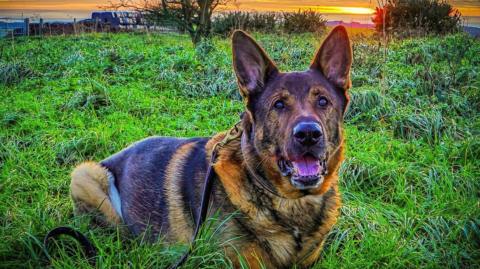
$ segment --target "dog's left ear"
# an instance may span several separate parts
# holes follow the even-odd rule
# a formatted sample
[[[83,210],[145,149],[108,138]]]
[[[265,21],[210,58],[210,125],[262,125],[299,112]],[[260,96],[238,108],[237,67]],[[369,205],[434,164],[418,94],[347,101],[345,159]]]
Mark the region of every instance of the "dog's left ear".
[[[253,95],[262,91],[267,80],[279,72],[272,60],[267,55],[261,47],[256,43],[254,39],[244,32],[239,29],[232,34],[232,43],[233,65],[237,78],[242,97],[247,98],[251,95]]]
[[[352,62],[352,51],[350,41],[346,30],[344,26],[336,26],[330,33],[327,38],[326,38],[317,52],[311,64],[310,68],[319,70],[329,81],[337,87],[345,90],[349,89],[351,85],[350,74],[350,70]]]

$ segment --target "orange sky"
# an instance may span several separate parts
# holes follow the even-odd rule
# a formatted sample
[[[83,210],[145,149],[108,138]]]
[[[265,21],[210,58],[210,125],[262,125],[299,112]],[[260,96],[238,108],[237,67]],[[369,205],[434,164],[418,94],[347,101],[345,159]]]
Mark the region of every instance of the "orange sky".
[[[372,13],[377,1],[372,0],[360,1],[362,0],[352,1],[328,0],[238,0],[231,3],[227,9],[256,10],[260,11],[273,10],[285,10],[283,11],[311,8],[327,14],[367,14]],[[50,0],[37,1],[21,0],[0,0],[0,10],[36,10],[39,12],[43,11],[62,10],[80,10],[84,11],[97,10],[99,6],[107,4],[109,0],[82,0],[72,1]],[[465,0],[461,1],[452,0],[448,1],[461,11],[464,16],[480,16],[480,0]]]

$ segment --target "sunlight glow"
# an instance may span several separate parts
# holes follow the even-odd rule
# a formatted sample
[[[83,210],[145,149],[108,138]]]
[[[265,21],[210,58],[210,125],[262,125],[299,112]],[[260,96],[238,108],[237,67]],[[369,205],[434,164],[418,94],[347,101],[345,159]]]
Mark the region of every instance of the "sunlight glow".
[[[322,13],[341,14],[373,14],[374,10],[370,8],[362,7],[350,7],[330,6],[315,6],[311,7],[311,8],[318,11]]]
[[[301,2],[289,1],[277,1],[261,0],[263,1],[240,2],[228,3],[226,8],[222,8],[225,10],[232,10],[255,11],[288,11],[307,10],[311,9],[325,14],[344,14],[367,15],[374,13],[374,9],[368,7],[356,6],[335,6],[313,5],[312,2],[314,1],[307,1],[307,3],[300,1]]]

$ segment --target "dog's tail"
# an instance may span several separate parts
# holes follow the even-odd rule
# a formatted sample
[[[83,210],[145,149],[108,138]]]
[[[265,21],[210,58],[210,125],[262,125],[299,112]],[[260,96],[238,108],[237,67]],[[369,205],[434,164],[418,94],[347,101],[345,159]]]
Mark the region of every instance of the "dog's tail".
[[[106,168],[95,162],[84,162],[74,169],[71,175],[72,179],[70,184],[71,194],[74,204],[76,214],[92,213],[96,213],[100,212],[103,216],[98,219],[107,224],[117,224],[121,222],[121,217],[110,200],[109,189],[117,192],[113,185],[113,177],[109,171]],[[113,193],[114,197],[118,195],[118,193]]]

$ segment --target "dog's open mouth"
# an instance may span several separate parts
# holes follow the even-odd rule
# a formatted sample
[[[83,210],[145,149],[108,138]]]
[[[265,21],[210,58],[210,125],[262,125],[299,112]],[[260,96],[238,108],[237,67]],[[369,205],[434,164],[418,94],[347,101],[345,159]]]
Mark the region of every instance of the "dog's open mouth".
[[[292,185],[297,188],[302,190],[316,188],[323,182],[324,176],[328,173],[327,168],[327,158],[318,159],[311,154],[308,153],[294,160],[279,159],[278,164],[279,168],[283,176],[289,176]]]

